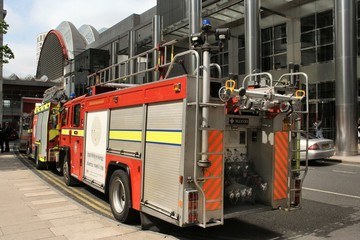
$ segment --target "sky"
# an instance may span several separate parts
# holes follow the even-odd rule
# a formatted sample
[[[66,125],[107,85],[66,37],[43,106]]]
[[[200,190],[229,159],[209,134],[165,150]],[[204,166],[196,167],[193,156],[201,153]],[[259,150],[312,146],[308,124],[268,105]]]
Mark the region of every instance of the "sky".
[[[35,76],[37,67],[36,56],[36,40],[39,33],[47,32],[58,27],[62,21],[71,21],[78,29],[84,24],[89,24],[99,31],[102,28],[109,28],[134,13],[140,14],[153,7],[156,6],[156,0],[4,0],[4,8],[7,12],[5,20],[9,25],[8,32],[4,36],[4,44],[8,44],[16,57],[3,66],[3,76],[7,77],[14,73],[21,78],[23,78],[29,75]]]

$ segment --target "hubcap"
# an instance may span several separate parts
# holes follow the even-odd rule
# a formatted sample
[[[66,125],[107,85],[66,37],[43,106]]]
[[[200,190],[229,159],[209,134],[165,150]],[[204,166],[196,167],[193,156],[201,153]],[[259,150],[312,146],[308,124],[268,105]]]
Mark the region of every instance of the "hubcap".
[[[67,182],[68,178],[68,170],[67,172],[68,167],[68,163],[66,161],[63,166],[63,173],[64,177],[66,180]]]
[[[112,195],[113,205],[115,210],[119,213],[123,212],[125,205],[126,197],[125,192],[125,188],[122,182],[118,177],[114,182],[114,190]]]

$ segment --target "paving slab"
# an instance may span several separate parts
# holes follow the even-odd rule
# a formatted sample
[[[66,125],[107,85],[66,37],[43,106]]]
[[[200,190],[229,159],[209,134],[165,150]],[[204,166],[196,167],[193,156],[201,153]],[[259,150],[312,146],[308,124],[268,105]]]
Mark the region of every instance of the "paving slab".
[[[7,235],[2,235],[4,236],[0,237],[0,240],[25,240],[23,239],[30,240],[35,240],[47,238],[52,237],[54,237],[54,234],[48,229],[38,229],[31,231],[27,232],[11,234]]]
[[[24,233],[38,230],[43,229],[48,229],[54,226],[48,221],[38,221],[40,222],[36,222],[29,224],[30,223],[25,223],[2,227],[2,232],[3,230],[4,235],[11,235],[19,233]]]
[[[166,235],[149,231],[142,231],[139,227],[126,225],[122,224],[118,222],[95,213],[71,199],[44,181],[17,159],[16,154],[0,155],[0,240],[30,240],[37,239],[60,240],[66,240],[77,239],[81,240],[100,239],[115,239],[138,240],[177,239]]]

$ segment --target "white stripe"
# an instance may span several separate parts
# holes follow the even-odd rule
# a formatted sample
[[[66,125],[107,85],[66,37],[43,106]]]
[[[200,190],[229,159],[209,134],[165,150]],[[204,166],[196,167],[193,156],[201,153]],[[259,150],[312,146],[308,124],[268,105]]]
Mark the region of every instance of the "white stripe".
[[[349,195],[347,194],[337,193],[335,192],[327,191],[316,189],[309,188],[303,187],[304,190],[306,190],[318,192],[330,194],[334,195],[347,197],[351,198],[360,199],[360,196]]]
[[[341,171],[339,170],[332,170],[333,172],[340,173],[353,174],[357,174],[357,172]]]

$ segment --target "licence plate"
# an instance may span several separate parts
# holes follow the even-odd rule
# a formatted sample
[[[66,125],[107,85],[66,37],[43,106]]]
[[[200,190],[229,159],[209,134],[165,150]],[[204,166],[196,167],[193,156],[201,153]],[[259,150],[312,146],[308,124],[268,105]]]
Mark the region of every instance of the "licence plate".
[[[330,149],[330,144],[323,144],[322,147],[322,149]]]

